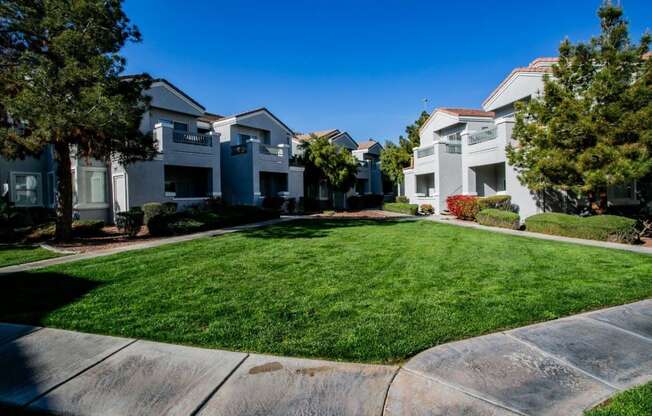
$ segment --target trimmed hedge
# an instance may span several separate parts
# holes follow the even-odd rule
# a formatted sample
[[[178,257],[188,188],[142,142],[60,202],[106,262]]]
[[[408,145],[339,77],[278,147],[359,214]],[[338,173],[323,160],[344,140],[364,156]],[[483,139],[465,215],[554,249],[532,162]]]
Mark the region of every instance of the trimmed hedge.
[[[140,231],[144,222],[143,220],[144,214],[140,207],[132,207],[129,211],[121,212],[116,213],[115,223],[117,228],[122,232],[126,233],[130,237],[135,237]]]
[[[448,210],[459,219],[466,220],[475,220],[476,215],[479,211],[478,201],[478,197],[467,195],[454,195],[447,197],[446,201]]]
[[[165,214],[174,214],[177,209],[177,203],[173,202],[157,203],[159,202],[151,202],[143,204],[142,209],[144,213],[144,223],[149,225],[149,221],[154,217],[158,215]]]
[[[492,195],[494,196],[482,197],[478,198],[478,207],[480,211],[487,209],[511,210],[511,196],[507,195]]]
[[[395,198],[395,202],[398,203],[409,203],[409,198],[405,196],[398,196]]]
[[[373,194],[366,195],[353,195],[347,198],[347,210],[359,210],[366,209],[379,208],[382,206],[384,197],[383,195]]]
[[[518,230],[520,226],[520,218],[518,214],[513,212],[500,209],[490,208],[481,211],[476,215],[476,219],[479,224],[484,225]]]
[[[608,241],[628,243],[632,243],[638,241],[637,221],[629,218],[611,215],[600,215],[588,217],[582,217],[559,213],[542,213],[528,217],[525,221],[526,229],[533,232],[570,237],[604,241]]]
[[[401,213],[411,215],[416,215],[418,211],[419,206],[417,204],[397,203],[384,203],[383,209],[387,211]]]
[[[149,231],[152,236],[162,236],[192,233],[202,231],[279,218],[278,211],[267,210],[252,206],[225,206],[216,212],[198,209],[174,213],[173,214],[165,213],[154,216],[147,224]]]

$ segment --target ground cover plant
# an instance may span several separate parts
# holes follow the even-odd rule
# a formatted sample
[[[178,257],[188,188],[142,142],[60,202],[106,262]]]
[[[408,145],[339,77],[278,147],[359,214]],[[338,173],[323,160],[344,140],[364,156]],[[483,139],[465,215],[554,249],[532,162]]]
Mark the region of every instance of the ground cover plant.
[[[47,269],[0,278],[0,321],[43,325],[83,331],[234,350],[366,362],[398,362],[434,345],[598,308],[631,302],[652,296],[652,257],[635,253],[509,235],[427,221],[326,219],[293,221],[254,230],[55,266]]]

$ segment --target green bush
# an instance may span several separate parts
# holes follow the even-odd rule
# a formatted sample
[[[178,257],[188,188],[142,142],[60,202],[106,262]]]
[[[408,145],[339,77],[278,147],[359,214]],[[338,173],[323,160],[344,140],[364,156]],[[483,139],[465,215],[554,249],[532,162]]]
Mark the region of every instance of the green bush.
[[[494,196],[482,197],[478,198],[477,202],[479,210],[492,209],[511,210],[511,196],[507,195],[492,195]]]
[[[126,233],[130,237],[135,237],[140,231],[144,222],[144,214],[142,210],[138,207],[134,207],[128,211],[116,213],[116,227],[122,232]]]
[[[73,234],[77,236],[96,236],[101,234],[103,229],[105,225],[104,221],[98,220],[78,220],[73,222],[72,226]]]
[[[410,215],[416,215],[418,211],[419,206],[417,204],[397,203],[385,203],[383,207],[384,210],[392,212],[402,213]]]
[[[629,218],[611,215],[600,215],[588,217],[582,217],[558,213],[540,213],[525,219],[526,229],[529,231],[562,236],[605,241],[610,241],[628,243],[635,243],[638,239],[637,221]]]
[[[508,211],[501,209],[490,208],[480,211],[476,216],[476,220],[479,224],[484,225],[504,228],[513,229],[519,229],[520,225],[520,218],[518,214],[510,211]]]
[[[156,216],[164,213],[163,206],[161,203],[156,202],[144,203],[141,210],[144,212],[144,223],[148,225],[151,219]]]
[[[189,218],[185,219],[181,219],[172,222],[167,225],[170,234],[186,234],[198,232],[202,231],[206,228],[206,224],[196,220]]]
[[[395,200],[396,203],[402,203],[406,204],[409,203],[409,198],[405,196],[397,196]]]
[[[420,207],[420,211],[421,213],[426,215],[430,215],[434,214],[434,209],[432,205],[430,204],[421,204]]]
[[[177,210],[178,204],[175,202],[170,201],[162,203],[162,208],[163,212],[169,214],[173,214],[177,212]]]

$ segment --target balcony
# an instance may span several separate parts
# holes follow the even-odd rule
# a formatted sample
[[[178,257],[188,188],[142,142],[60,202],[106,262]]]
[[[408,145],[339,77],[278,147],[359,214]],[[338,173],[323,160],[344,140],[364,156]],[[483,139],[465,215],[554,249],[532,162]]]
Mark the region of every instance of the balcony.
[[[451,154],[461,154],[462,152],[462,145],[459,143],[446,143],[445,146],[445,152]]]
[[[212,147],[212,136],[193,133],[189,133],[177,131],[173,131],[173,142],[178,143],[194,145]]]
[[[483,130],[479,132],[469,135],[468,140],[468,145],[473,145],[497,139],[497,131],[496,127],[491,129]]]
[[[433,155],[435,151],[434,146],[429,146],[429,147],[417,149],[416,154],[417,158],[422,158]]]
[[[283,156],[283,147],[279,147],[270,145],[262,144],[262,142],[259,146],[259,150],[261,154],[277,156]]]

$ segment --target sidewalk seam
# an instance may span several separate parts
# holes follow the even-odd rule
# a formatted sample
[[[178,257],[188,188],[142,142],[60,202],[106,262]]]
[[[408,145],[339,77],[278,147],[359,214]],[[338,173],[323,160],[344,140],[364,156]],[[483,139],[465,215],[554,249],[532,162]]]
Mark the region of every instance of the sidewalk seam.
[[[484,402],[488,403],[493,406],[506,410],[518,415],[525,416],[531,416],[528,414],[520,411],[498,401],[481,395],[468,390],[462,386],[452,383],[446,381],[437,377],[404,367],[403,369],[407,372],[443,385],[459,392],[463,394]]]
[[[614,385],[587,371],[582,369],[571,363],[565,359],[558,356],[552,353],[546,351],[540,347],[528,341],[522,339],[506,331],[504,334],[514,340],[540,353],[545,356],[550,358],[585,375],[603,384],[617,392],[622,391],[622,389]]]
[[[381,411],[380,416],[384,416],[388,399],[390,389],[401,368],[399,365],[394,372],[391,378],[387,388],[385,392],[383,403]]]
[[[595,318],[589,315],[588,316],[578,316],[579,319],[589,320],[607,326],[636,337],[644,340],[648,342],[652,342],[652,338],[636,333],[621,327],[609,322],[601,320],[602,319]]]
[[[137,342],[139,339],[133,339],[132,341],[114,351],[96,362],[81,370],[57,384],[43,392],[36,397],[25,404],[21,407],[25,408],[43,397],[59,387],[79,376],[85,372],[105,361],[116,354]]]
[[[242,365],[250,356],[248,352],[242,359],[217,386],[208,393],[208,394],[190,414],[190,416],[196,416],[214,396],[218,391],[231,377]]]

